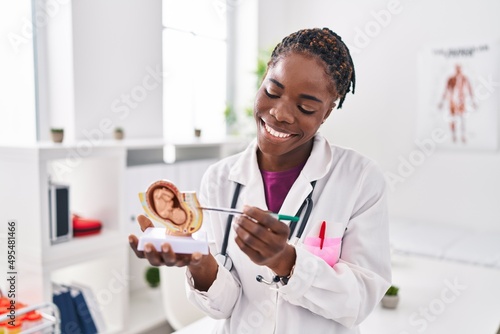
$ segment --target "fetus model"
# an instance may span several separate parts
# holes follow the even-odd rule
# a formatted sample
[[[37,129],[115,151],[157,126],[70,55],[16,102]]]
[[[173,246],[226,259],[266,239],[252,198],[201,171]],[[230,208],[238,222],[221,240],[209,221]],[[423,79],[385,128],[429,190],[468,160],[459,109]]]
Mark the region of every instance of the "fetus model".
[[[185,211],[181,208],[178,200],[174,194],[171,190],[165,187],[164,187],[154,189],[153,194],[153,200],[154,208],[157,214],[162,218],[169,220],[176,225],[182,225],[186,222],[187,216]]]
[[[152,219],[165,225],[167,234],[177,236],[189,236],[200,228],[203,218],[199,203],[195,192],[180,192],[174,184],[167,180],[160,180],[151,184],[148,188],[145,193],[140,193],[139,196],[144,209],[147,215]]]

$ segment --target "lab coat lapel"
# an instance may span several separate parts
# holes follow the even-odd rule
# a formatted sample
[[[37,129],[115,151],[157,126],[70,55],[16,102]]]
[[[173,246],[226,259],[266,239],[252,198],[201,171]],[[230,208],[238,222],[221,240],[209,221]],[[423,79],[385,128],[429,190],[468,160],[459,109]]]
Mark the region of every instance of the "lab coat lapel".
[[[295,215],[304,201],[312,190],[313,189],[308,179],[301,175],[297,179],[290,190],[285,199],[280,210],[280,214],[291,215]]]
[[[249,205],[258,207],[264,210],[267,210],[267,205],[265,199],[264,187],[261,174],[258,166],[256,150],[257,150],[257,144],[255,139],[252,142],[242,154],[233,166],[230,171],[228,178],[232,181],[239,183],[243,185],[242,191],[238,203],[238,207],[240,208],[244,205]],[[247,191],[247,189],[251,189],[251,191]]]
[[[326,140],[320,135],[316,135],[314,139],[314,143],[312,152],[303,169],[287,195],[279,213],[291,215],[297,213],[300,207],[309,194],[313,189],[311,183],[313,181],[321,180],[328,172],[332,163],[332,151],[330,146]]]

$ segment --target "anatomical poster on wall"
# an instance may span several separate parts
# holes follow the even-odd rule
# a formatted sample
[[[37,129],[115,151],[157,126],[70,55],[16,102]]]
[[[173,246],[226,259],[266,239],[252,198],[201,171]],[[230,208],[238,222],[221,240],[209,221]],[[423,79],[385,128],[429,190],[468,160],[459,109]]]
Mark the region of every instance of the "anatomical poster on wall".
[[[419,141],[432,140],[436,142],[437,147],[454,149],[491,150],[496,150],[498,146],[498,114],[500,110],[499,46],[495,43],[478,43],[463,46],[445,47],[429,47],[422,51],[419,58],[418,73],[419,86],[418,93],[419,104],[418,109],[417,136]]]

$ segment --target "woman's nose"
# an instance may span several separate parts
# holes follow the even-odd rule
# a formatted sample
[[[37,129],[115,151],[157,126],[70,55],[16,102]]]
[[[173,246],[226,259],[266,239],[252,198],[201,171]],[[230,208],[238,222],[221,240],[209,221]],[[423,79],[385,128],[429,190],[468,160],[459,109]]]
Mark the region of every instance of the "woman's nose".
[[[271,108],[269,112],[271,116],[272,116],[279,122],[293,123],[293,112],[282,106],[280,107],[275,107]]]

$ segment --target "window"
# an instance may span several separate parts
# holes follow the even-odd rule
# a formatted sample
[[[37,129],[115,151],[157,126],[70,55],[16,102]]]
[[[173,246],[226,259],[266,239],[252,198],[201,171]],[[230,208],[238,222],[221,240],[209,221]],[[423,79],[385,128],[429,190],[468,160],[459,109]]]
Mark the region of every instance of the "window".
[[[36,142],[35,80],[34,67],[32,9],[30,0],[9,0],[0,2],[0,35],[2,39],[0,47],[0,144],[27,144]]]
[[[163,60],[164,82],[163,104],[164,124],[164,138],[169,139],[185,139],[192,138],[195,128],[201,129],[203,138],[223,138],[226,132],[224,113],[226,102],[226,83],[227,25],[226,11],[221,9],[225,4],[225,0],[216,0],[212,1],[202,0],[163,0]]]

